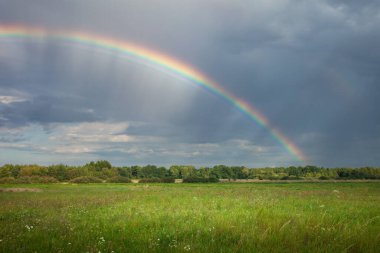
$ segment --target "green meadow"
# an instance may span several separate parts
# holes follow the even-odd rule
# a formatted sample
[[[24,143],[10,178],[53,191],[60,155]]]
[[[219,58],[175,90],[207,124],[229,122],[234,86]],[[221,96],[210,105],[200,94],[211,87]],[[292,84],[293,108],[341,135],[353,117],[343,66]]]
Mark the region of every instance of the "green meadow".
[[[77,185],[73,184],[19,185],[0,185],[0,252],[174,252],[380,252],[380,182],[306,183],[226,183],[204,184],[97,184]],[[27,188],[33,192],[10,192],[9,188]]]

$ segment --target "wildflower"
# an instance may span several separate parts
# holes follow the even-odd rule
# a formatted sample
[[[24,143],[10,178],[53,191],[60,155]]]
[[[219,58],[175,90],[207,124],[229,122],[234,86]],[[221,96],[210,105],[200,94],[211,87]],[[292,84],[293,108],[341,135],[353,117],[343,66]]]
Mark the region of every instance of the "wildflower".
[[[149,247],[151,248],[155,247],[159,247],[160,245],[160,239],[158,238],[157,240],[153,239],[149,239],[150,243]]]
[[[190,245],[186,245],[184,248],[184,250],[189,251],[190,251],[191,248]]]
[[[173,239],[169,244],[169,247],[172,247],[170,248],[175,247],[173,248],[177,247],[177,241]]]
[[[32,228],[33,230],[33,228],[32,224],[31,226],[27,225],[25,225],[25,227],[29,232]]]
[[[105,242],[105,241],[104,237],[100,237],[98,243],[99,244],[104,244]]]

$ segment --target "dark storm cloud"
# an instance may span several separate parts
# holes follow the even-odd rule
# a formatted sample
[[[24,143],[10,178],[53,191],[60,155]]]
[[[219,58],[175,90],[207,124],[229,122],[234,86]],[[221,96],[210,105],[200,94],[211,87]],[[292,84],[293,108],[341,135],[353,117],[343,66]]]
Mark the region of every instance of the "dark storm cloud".
[[[252,104],[266,116],[272,124],[300,146],[315,164],[333,166],[342,164],[377,165],[380,161],[376,151],[380,145],[380,115],[377,111],[378,105],[380,75],[378,69],[380,58],[380,4],[376,1],[162,1],[149,2],[141,1],[17,1],[0,1],[0,23],[19,23],[56,28],[76,29],[132,41],[168,53],[196,67],[239,97]],[[115,56],[103,56],[89,50],[69,49],[59,43],[52,41],[41,46],[26,41],[9,56],[14,62],[2,61],[6,55],[0,51],[0,88],[15,89],[29,93],[31,100],[0,106],[2,124],[18,126],[32,122],[41,124],[114,120],[151,122],[143,126],[130,127],[125,131],[130,134],[149,134],[171,138],[173,143],[225,143],[232,139],[244,139],[264,145],[277,145],[267,130],[259,127],[225,101],[204,91],[190,88],[175,88],[178,81],[132,62],[126,62]],[[250,160],[247,156],[239,159]]]
[[[3,116],[8,120],[5,122],[15,123],[17,127],[17,123],[21,124],[34,123],[39,123],[43,124],[57,122],[70,122],[93,121],[98,119],[94,113],[85,108],[81,108],[77,106],[78,100],[76,99],[57,97],[36,96],[33,100],[20,103],[15,103],[0,111]]]

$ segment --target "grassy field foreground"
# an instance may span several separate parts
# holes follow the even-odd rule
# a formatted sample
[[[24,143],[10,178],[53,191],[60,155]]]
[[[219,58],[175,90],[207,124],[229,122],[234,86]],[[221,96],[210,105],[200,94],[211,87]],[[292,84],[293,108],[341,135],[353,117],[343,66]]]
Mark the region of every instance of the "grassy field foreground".
[[[153,185],[129,184],[69,185],[26,185],[17,187],[42,189],[38,192],[0,192],[0,252],[380,252],[380,183],[338,183],[232,184],[157,184]]]

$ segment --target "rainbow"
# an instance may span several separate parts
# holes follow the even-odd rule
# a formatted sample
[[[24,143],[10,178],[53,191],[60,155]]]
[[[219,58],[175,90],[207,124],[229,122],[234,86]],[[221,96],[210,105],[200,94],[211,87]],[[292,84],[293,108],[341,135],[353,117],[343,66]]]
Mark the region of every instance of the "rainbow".
[[[95,47],[113,52],[121,53],[133,58],[144,64],[151,65],[162,68],[165,71],[180,77],[217,95],[227,101],[238,109],[252,120],[262,127],[268,129],[272,136],[276,140],[291,154],[300,162],[305,162],[306,160],[304,155],[300,149],[282,133],[277,129],[271,125],[267,118],[251,105],[233,94],[211,79],[194,68],[169,56],[159,52],[155,51],[127,42],[92,34],[82,32],[63,30],[50,30],[42,28],[19,25],[0,25],[0,38],[10,39],[17,38],[47,39],[50,38],[56,39],[71,43]]]

